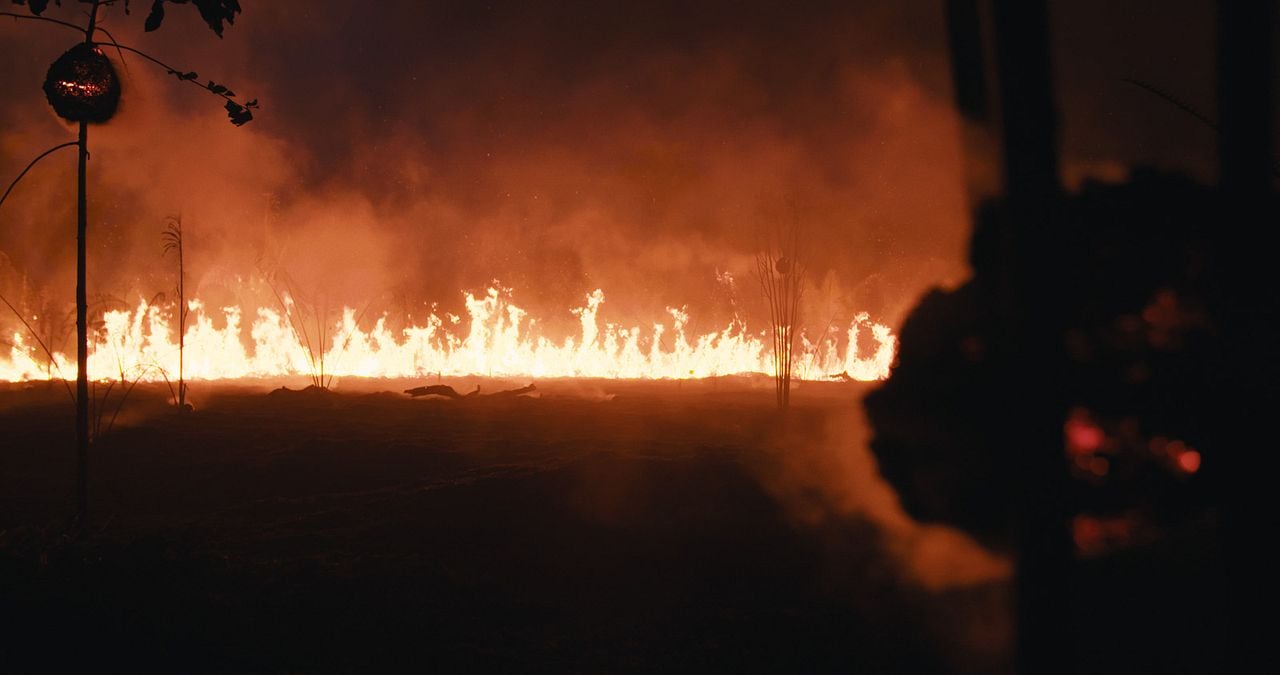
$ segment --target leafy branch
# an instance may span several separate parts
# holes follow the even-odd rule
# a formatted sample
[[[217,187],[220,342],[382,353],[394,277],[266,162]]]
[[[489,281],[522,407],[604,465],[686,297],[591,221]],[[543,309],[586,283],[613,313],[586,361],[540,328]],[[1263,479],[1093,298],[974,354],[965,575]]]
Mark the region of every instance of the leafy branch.
[[[116,49],[133,53],[165,69],[169,75],[176,77],[179,81],[188,82],[217,96],[224,99],[230,121],[236,126],[242,126],[253,119],[252,110],[259,107],[258,99],[254,99],[242,104],[234,100],[236,96],[235,92],[225,86],[209,80],[204,84],[200,84],[198,73],[171,66],[148,54],[129,46],[112,43]]]
[[[11,0],[14,4],[27,6],[32,15],[9,12],[0,12],[0,16],[45,22],[72,29],[84,34],[89,42],[93,42],[93,33],[99,31],[106,35],[112,47],[117,50],[123,63],[123,52],[130,52],[164,69],[179,80],[190,83],[223,99],[226,112],[231,123],[236,126],[242,126],[253,120],[253,111],[259,107],[259,101],[255,99],[242,103],[236,100],[236,93],[225,85],[209,80],[202,84],[198,81],[199,76],[196,72],[172,66],[141,50],[118,42],[107,30],[96,25],[92,18],[88,27],[42,15],[48,5],[48,0]],[[159,29],[165,17],[164,6],[166,2],[174,4],[194,4],[207,24],[218,36],[222,36],[224,24],[233,24],[235,17],[241,10],[237,0],[155,0],[144,24],[144,30],[150,32]],[[94,12],[100,6],[111,6],[116,0],[106,0],[95,5]],[[124,13],[129,14],[129,1],[124,2]]]
[[[221,38],[224,30],[224,24],[234,25],[235,15],[242,11],[238,0],[153,0],[152,6],[144,24],[144,30],[150,32],[159,28],[165,17],[164,6],[166,2],[174,4],[194,4],[202,18],[213,32]],[[49,0],[12,0],[14,5],[25,5],[33,15],[41,16],[49,4]],[[100,0],[94,5],[106,7],[116,4],[118,0]],[[130,0],[123,0],[124,11],[126,15],[130,14]],[[54,0],[57,7],[62,5],[61,0]]]

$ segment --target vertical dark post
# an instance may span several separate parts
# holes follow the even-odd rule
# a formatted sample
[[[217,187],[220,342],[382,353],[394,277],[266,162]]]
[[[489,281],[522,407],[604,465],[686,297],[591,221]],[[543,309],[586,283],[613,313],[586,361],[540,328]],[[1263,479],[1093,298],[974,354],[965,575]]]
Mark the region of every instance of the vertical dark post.
[[[1263,245],[1263,234],[1276,226],[1275,202],[1270,190],[1273,173],[1271,116],[1273,112],[1273,3],[1220,0],[1218,7],[1217,63],[1220,142],[1220,180],[1224,206],[1222,222],[1215,224],[1217,262],[1221,275],[1220,315],[1224,361],[1216,385],[1219,408],[1214,418],[1217,435],[1215,453],[1206,455],[1203,477],[1215,479],[1223,497],[1223,544],[1228,584],[1227,610],[1235,625],[1229,626],[1227,652],[1244,663],[1249,655],[1266,650],[1265,623],[1248,619],[1267,609],[1271,571],[1261,568],[1275,557],[1254,554],[1258,530],[1243,523],[1273,513],[1273,506],[1264,502],[1270,494],[1269,486],[1254,483],[1269,480],[1267,472],[1261,470],[1264,439],[1275,437],[1273,393],[1279,356],[1272,326],[1277,319],[1274,289],[1274,247]]]
[[[77,209],[78,214],[77,231],[77,284],[76,288],[77,336],[76,437],[77,445],[76,519],[82,528],[87,524],[88,492],[89,403],[88,396],[87,355],[86,237],[87,231],[87,151],[88,125],[82,121],[79,125]]]
[[[988,119],[988,94],[980,10],[978,0],[950,0],[946,6],[949,47],[951,54],[952,77],[956,105],[964,118],[984,122]]]
[[[1273,113],[1271,95],[1273,73],[1271,35],[1273,6],[1269,3],[1242,3],[1223,0],[1218,3],[1218,37],[1217,41],[1221,179],[1222,187],[1230,196],[1251,201],[1253,206],[1259,206],[1267,194],[1271,177],[1271,140],[1270,117]]]
[[[178,315],[179,319],[179,354],[178,391],[179,395],[178,410],[180,414],[186,411],[185,396],[186,390],[184,374],[185,330],[187,314],[187,304],[185,298],[185,284],[184,233],[182,229],[182,221],[180,213],[177,224],[178,230],[177,246],[179,275],[178,291],[179,303]]]
[[[87,250],[87,193],[88,123],[80,120],[78,146],[77,223],[77,278],[76,299],[77,321],[77,376],[76,421],[77,459],[76,520],[83,533],[88,521],[89,401],[87,365],[88,346],[86,272]],[[85,44],[92,46],[100,0],[94,0],[90,9],[88,25],[85,31]]]
[[[997,67],[1001,91],[1001,107],[1004,136],[1005,184],[1007,197],[1019,207],[1035,211],[1041,216],[1052,209],[1043,199],[1057,196],[1058,186],[1056,122],[1050,70],[1048,17],[1045,0],[994,0],[993,15],[996,33]],[[1024,239],[1029,240],[1048,226],[1046,221],[1015,229],[1027,233]]]
[[[1059,237],[1056,210],[1060,197],[1057,156],[1056,117],[1051,75],[1048,13],[1046,0],[993,0],[992,9],[1000,101],[1005,217],[1001,255],[1005,276],[1000,281],[1000,311],[1008,342],[1003,346],[1001,394],[1008,416],[1002,443],[1003,456],[1016,464],[1021,482],[1017,493],[1019,558],[1016,585],[1018,628],[1016,663],[1018,672],[1044,674],[1073,672],[1072,608],[1069,602],[1073,553],[1068,533],[1067,470],[1062,441],[1065,402],[1061,400],[1063,312],[1065,297],[1055,243]]]
[[[1001,161],[998,152],[998,133],[991,86],[987,82],[991,76],[988,50],[991,34],[980,0],[948,0],[946,13],[955,105],[960,114],[961,132],[965,162],[966,193],[972,206],[997,195],[1002,188],[999,172]]]

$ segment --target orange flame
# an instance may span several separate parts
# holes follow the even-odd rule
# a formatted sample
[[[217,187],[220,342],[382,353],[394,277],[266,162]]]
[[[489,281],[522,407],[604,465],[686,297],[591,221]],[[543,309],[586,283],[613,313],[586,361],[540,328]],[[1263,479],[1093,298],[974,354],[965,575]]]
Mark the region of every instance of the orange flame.
[[[355,310],[345,308],[330,332],[332,343],[324,346],[326,371],[335,375],[384,378],[479,375],[491,376],[683,379],[750,373],[772,374],[772,358],[764,334],[752,334],[738,321],[717,332],[691,336],[686,330],[690,318],[684,310],[669,308],[670,322],[655,322],[649,331],[600,322],[599,311],[605,295],[598,289],[587,296],[585,305],[572,310],[580,322],[580,334],[557,343],[535,334],[525,312],[491,287],[483,296],[464,294],[469,318],[466,335],[452,334],[446,325],[463,323],[458,317],[430,315],[425,323],[392,332],[384,315],[370,327],[357,325]],[[189,303],[191,311],[185,338],[185,371],[187,379],[210,380],[311,374],[310,354],[289,323],[295,317],[267,308],[258,308],[248,331],[250,346],[242,337],[243,310],[238,307],[223,307],[221,328],[197,299]],[[107,311],[90,348],[89,375],[98,380],[121,378],[155,381],[177,376],[178,342],[167,312],[144,301],[133,311]],[[896,352],[896,338],[888,326],[873,322],[862,312],[849,323],[844,350],[833,337],[816,344],[802,338],[794,370],[802,379],[819,380],[842,374],[865,381],[887,378]],[[50,373],[42,353],[19,333],[13,333],[9,356],[0,355],[0,380],[16,381],[75,376],[75,366],[62,353],[54,354],[55,369]],[[875,349],[865,350],[859,340],[869,329]],[[293,303],[286,297],[285,312],[293,313]]]

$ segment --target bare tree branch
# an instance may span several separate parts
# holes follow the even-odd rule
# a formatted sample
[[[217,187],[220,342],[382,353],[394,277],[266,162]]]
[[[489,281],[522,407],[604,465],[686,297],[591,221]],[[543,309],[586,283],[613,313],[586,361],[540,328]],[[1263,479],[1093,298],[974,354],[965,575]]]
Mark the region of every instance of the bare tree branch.
[[[34,165],[42,159],[52,153],[60,149],[79,145],[79,140],[75,141],[70,141],[50,148],[32,160],[9,186],[0,198],[0,207],[4,202],[14,188]]]
[[[7,16],[16,19],[23,19],[41,21],[59,25],[73,29],[83,34],[88,30],[84,27],[76,24],[47,17],[21,14],[9,12],[0,12],[0,16]]]

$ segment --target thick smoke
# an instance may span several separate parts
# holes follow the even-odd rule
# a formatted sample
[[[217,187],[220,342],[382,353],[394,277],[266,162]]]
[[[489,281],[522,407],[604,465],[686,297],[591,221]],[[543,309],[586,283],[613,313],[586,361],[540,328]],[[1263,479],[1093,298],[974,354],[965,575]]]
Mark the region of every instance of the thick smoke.
[[[939,12],[829,6],[792,14],[766,6],[602,8],[582,5],[537,13],[514,6],[482,10],[467,4],[336,5],[324,16],[306,2],[253,4],[221,42],[190,16],[176,13],[159,33],[142,34],[137,17],[113,16],[106,24],[116,37],[263,102],[257,121],[238,129],[229,125],[217,100],[138,59],[109,51],[124,75],[125,93],[118,120],[91,131],[91,293],[132,302],[173,288],[171,262],[160,257],[159,232],[166,217],[181,214],[187,229],[191,286],[209,305],[272,303],[261,279],[268,274],[314,301],[420,318],[433,304],[461,314],[461,290],[479,290],[496,278],[553,333],[573,327],[570,309],[597,286],[607,293],[602,319],[635,326],[663,318],[667,306],[689,305],[695,331],[715,330],[738,314],[761,326],[760,300],[751,272],[756,233],[784,203],[799,205],[814,267],[809,323],[846,320],[859,310],[896,322],[924,287],[961,278],[965,224],[954,122],[949,110]],[[69,301],[74,247],[74,153],[66,151],[35,168],[0,215],[6,293],[22,281]],[[48,62],[76,38],[73,32],[28,22],[5,25],[0,175],[13,176],[40,150],[74,134],[48,111],[36,86]]]

